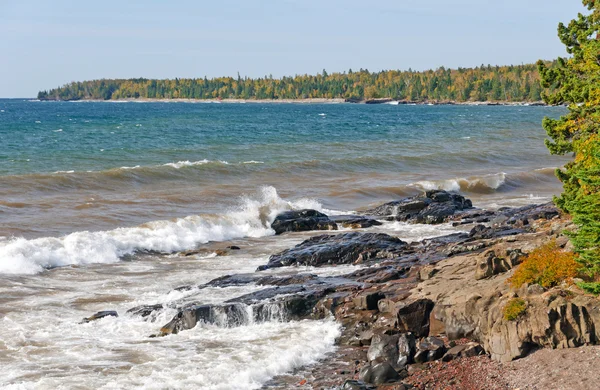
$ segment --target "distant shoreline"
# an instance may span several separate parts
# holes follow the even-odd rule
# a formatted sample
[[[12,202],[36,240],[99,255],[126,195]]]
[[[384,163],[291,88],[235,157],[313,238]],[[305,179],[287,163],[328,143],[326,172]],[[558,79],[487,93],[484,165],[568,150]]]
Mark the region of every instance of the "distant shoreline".
[[[396,100],[387,98],[381,99],[357,100],[353,99],[333,98],[281,99],[178,99],[167,99],[135,98],[127,98],[125,99],[107,99],[109,100],[95,99],[65,100],[55,99],[40,99],[40,101],[56,101],[79,102],[103,102],[122,103],[126,102],[143,103],[201,103],[260,104],[264,103],[277,104],[340,104],[344,103],[353,104],[377,104],[400,105],[453,105],[476,106],[549,106],[541,101],[532,102],[526,101],[515,102],[499,101],[469,101],[465,102],[449,101],[422,101]]]

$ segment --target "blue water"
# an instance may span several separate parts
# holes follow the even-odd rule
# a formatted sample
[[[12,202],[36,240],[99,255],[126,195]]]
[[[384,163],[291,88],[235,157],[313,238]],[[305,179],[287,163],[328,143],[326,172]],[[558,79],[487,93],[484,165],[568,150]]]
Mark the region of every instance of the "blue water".
[[[566,111],[560,107],[356,105],[350,104],[213,104],[175,103],[45,102],[18,100],[0,100],[0,219],[0,235],[32,237],[55,236],[81,230],[103,230],[136,225],[151,221],[208,213],[220,214],[239,204],[241,196],[251,196],[265,186],[276,188],[279,195],[291,200],[307,198],[314,199],[330,209],[350,211],[431,188],[442,188],[463,192],[481,203],[500,205],[509,200],[548,199],[561,188],[552,171],[568,160],[549,154],[543,143],[545,135],[540,123],[545,115],[557,117]]]
[[[272,164],[303,163],[313,161],[323,164],[360,158],[387,159],[399,168],[411,169],[410,158],[424,158],[441,153],[465,154],[464,159],[479,156],[496,165],[512,167],[549,159],[541,139],[545,136],[540,124],[544,115],[558,116],[564,108],[530,107],[412,106],[334,104],[233,104],[32,102],[20,100],[0,100],[0,143],[0,175],[11,175],[74,170],[78,171],[103,170],[124,166],[153,165],[181,161],[198,161],[204,159],[234,163],[254,160]],[[489,150],[484,151],[472,144],[494,146],[496,154]],[[390,169],[384,165],[373,170]],[[463,137],[471,137],[468,143]]]

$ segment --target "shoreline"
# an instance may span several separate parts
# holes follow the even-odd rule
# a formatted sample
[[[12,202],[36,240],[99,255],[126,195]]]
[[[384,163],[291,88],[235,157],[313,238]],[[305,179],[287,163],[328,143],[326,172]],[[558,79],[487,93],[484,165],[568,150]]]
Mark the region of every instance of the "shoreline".
[[[175,316],[149,337],[173,336],[203,323],[231,327],[260,322],[335,319],[343,329],[336,341],[337,349],[318,362],[272,378],[262,389],[285,389],[296,385],[322,388],[375,389],[367,385],[394,385],[398,389],[441,388],[450,381],[464,389],[492,388],[506,390],[520,386],[524,378],[510,376],[511,361],[521,358],[536,359],[535,351],[594,345],[597,339],[594,323],[600,323],[600,310],[596,309],[598,300],[573,286],[563,285],[549,289],[526,285],[516,291],[509,288],[507,281],[526,254],[554,239],[562,246],[569,245],[562,231],[572,229],[572,223],[549,203],[494,211],[474,208],[470,200],[460,195],[437,190],[387,203],[355,215],[331,217],[311,209],[280,213],[271,225],[277,235],[309,231],[312,236],[296,246],[271,254],[267,264],[261,265],[252,273],[226,275],[200,285],[180,286],[178,290],[231,287],[258,284],[266,288],[219,303],[190,302],[178,308]],[[382,220],[431,225],[448,223],[471,230],[414,242],[405,242],[392,235],[363,230],[380,224]],[[329,276],[296,273],[293,266],[332,267],[357,264],[360,268],[348,274]],[[504,306],[516,296],[528,301],[527,312],[516,322],[503,316]],[[146,317],[165,308],[160,304],[135,306],[127,311],[130,315]],[[563,305],[571,305],[574,313],[589,313],[585,320],[590,326],[576,327],[583,320],[571,316]],[[246,247],[215,248],[216,256],[227,256],[233,250],[243,253]],[[88,321],[119,314],[106,311],[93,314]],[[176,253],[184,257],[204,253],[204,248]],[[288,272],[262,273],[273,268]],[[540,370],[533,373],[540,376],[546,371]]]
[[[465,102],[449,101],[421,101],[397,100],[389,98],[375,99],[362,99],[326,98],[288,99],[181,99],[177,98],[169,99],[139,98],[126,98],[124,99],[112,99],[108,100],[96,99],[65,100],[55,99],[29,99],[33,101],[48,102],[85,102],[96,103],[100,102],[117,103],[175,103],[218,104],[222,103],[231,104],[358,104],[377,105],[381,104],[394,105],[430,105],[435,106],[444,105],[449,106],[453,105],[460,106],[551,106],[541,101],[532,102],[528,101],[511,102],[503,101],[469,101]]]

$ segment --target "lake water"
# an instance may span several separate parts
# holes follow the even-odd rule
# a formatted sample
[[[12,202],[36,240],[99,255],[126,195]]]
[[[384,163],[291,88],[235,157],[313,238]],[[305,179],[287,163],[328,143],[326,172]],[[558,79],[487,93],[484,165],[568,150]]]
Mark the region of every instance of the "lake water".
[[[71,102],[0,100],[0,362],[0,385],[10,388],[167,388],[196,387],[219,389],[258,388],[270,378],[318,360],[333,349],[340,328],[333,320],[249,324],[242,329],[208,325],[163,338],[148,338],[175,314],[175,309],[165,309],[150,321],[124,314],[127,309],[140,304],[200,302],[217,303],[262,288],[255,285],[205,290],[173,291],[184,284],[197,285],[226,274],[251,271],[266,263],[269,255],[298,243],[309,234],[292,234],[274,238],[270,224],[279,211],[312,207],[329,214],[344,214],[433,188],[457,191],[472,199],[475,206],[491,208],[549,201],[562,188],[552,172],[568,159],[549,155],[543,143],[545,136],[540,124],[544,116],[559,117],[566,109],[549,107],[360,105],[344,104],[234,104]],[[457,231],[449,225],[424,226],[389,223],[374,229],[411,241]],[[121,315],[79,325],[79,320],[100,310],[117,310]],[[340,275],[352,271],[351,266],[332,269],[300,269],[292,271]],[[214,249],[234,244],[243,249],[227,256],[215,256]],[[206,247],[206,254],[183,257],[171,252]]]

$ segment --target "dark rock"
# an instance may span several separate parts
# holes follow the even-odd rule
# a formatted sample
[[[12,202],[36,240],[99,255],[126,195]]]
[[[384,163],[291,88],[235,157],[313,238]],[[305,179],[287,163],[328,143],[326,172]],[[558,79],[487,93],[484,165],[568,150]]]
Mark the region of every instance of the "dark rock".
[[[449,349],[445,354],[442,359],[445,363],[460,357],[471,357],[480,355],[484,353],[484,351],[480,344],[473,342],[468,342],[470,343],[455,346]]]
[[[472,208],[472,202],[460,195],[440,190],[428,191],[423,195],[407,198],[401,200],[390,202],[364,212],[365,215],[371,215],[385,217],[390,217],[395,220],[416,223],[436,224],[445,222],[458,211]]]
[[[374,335],[371,341],[370,346],[367,352],[367,357],[368,361],[386,361],[395,364],[398,360],[398,345],[399,335],[378,334],[380,333]]]
[[[446,352],[446,348],[444,342],[440,339],[436,337],[431,336],[423,339],[417,343],[417,353],[415,356],[415,361],[419,363],[430,361],[434,361],[442,358]]]
[[[429,327],[430,315],[434,305],[433,301],[426,299],[419,299],[412,302],[401,305],[396,307],[397,311],[397,329],[401,332],[410,332],[414,333],[416,337],[426,337],[429,333]]]
[[[383,224],[375,219],[362,216],[350,215],[348,216],[331,216],[330,219],[343,227],[352,229],[367,228],[374,226],[379,226]]]
[[[279,214],[275,219],[271,225],[271,227],[278,235],[287,232],[296,232],[316,230],[337,230],[337,224],[326,215],[315,210],[305,209],[306,210],[289,211]]]
[[[255,322],[299,320],[309,318],[315,305],[327,294],[335,291],[336,282],[343,283],[342,279],[329,278],[330,283],[325,285],[316,284],[304,286],[300,285],[281,286],[269,288],[244,295],[221,304],[208,305],[196,304],[191,304],[184,307],[176,314],[172,320],[161,328],[161,335],[175,334],[181,331],[194,328],[198,322],[214,324],[226,327],[235,327]]]
[[[370,390],[375,389],[371,386],[367,386],[364,382],[355,380],[346,380],[343,385],[341,389],[344,390]]]
[[[380,292],[373,292],[375,293],[363,294],[358,296],[353,299],[356,309],[361,310],[378,310],[378,303],[380,300],[386,298],[384,294]]]
[[[80,323],[87,323],[106,317],[110,317],[110,316],[114,317],[118,317],[118,313],[115,311],[99,311],[91,316],[83,319]]]
[[[408,364],[412,364],[414,361],[414,356],[416,352],[416,339],[414,335],[409,332],[400,335],[398,341],[398,355],[399,357],[396,365],[401,368],[404,367]]]
[[[259,271],[267,269],[293,265],[298,266],[318,266],[336,264],[353,264],[375,259],[392,258],[406,249],[407,244],[399,239],[383,233],[370,233],[350,232],[336,235],[321,235],[313,237],[292,248],[271,256],[267,265],[258,267]]]
[[[233,246],[228,246],[227,249],[234,250],[238,250],[242,249],[238,246],[232,245]]]
[[[395,370],[389,362],[385,361],[373,365],[369,365],[364,367],[360,371],[359,375],[359,379],[365,382],[374,384],[379,385],[399,380],[401,377],[399,373]]]
[[[157,304],[155,305],[143,305],[139,306],[129,309],[126,313],[134,315],[143,317],[147,317],[154,313],[155,312],[160,310],[164,308],[162,304]]]
[[[469,233],[469,238],[474,239],[483,239],[496,238],[514,235],[520,234],[526,232],[522,229],[512,227],[512,225],[508,225],[493,227],[487,227],[483,225],[476,225]]]

